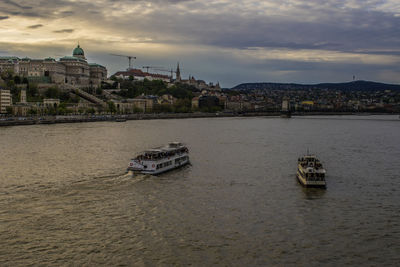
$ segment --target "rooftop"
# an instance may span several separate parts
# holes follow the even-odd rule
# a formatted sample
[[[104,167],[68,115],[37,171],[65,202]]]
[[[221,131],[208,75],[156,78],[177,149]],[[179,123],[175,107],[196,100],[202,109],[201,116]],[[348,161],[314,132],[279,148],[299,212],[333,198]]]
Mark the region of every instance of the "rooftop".
[[[76,56],[74,55],[79,55],[84,56],[84,52],[82,48],[81,48],[79,44],[78,45],[73,51],[73,55]]]
[[[0,56],[0,60],[19,60],[19,58],[15,56]]]
[[[77,61],[86,62],[86,60],[84,60],[84,59],[72,56],[65,56],[61,58],[60,57],[60,61]]]
[[[106,68],[104,66],[96,63],[89,63],[89,66],[94,67],[99,67]]]

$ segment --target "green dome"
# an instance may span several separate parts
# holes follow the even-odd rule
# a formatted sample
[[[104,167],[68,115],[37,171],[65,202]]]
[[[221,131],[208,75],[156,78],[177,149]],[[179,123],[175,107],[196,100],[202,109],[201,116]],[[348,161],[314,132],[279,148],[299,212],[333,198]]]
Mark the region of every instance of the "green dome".
[[[73,56],[79,55],[84,56],[84,52],[82,48],[81,48],[79,44],[78,45],[73,51]]]

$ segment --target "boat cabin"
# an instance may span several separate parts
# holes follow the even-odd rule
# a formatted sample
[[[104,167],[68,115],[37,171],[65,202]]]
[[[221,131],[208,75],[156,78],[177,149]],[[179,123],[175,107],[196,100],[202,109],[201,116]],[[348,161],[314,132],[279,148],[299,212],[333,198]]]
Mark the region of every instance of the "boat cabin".
[[[187,153],[188,149],[180,143],[178,142],[173,142],[175,143],[171,143],[166,147],[159,148],[147,150],[137,156],[136,159],[141,161],[145,160],[150,161],[156,161],[162,159],[171,157],[176,155],[177,154]]]
[[[322,163],[313,155],[308,155],[298,159],[298,163],[304,168],[307,170],[311,169],[309,170],[311,171],[315,169],[316,170],[322,169]]]

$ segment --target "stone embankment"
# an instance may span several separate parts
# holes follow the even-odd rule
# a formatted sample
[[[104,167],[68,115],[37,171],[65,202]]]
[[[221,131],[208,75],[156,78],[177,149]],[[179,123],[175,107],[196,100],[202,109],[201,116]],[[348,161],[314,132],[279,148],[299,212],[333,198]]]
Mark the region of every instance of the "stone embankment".
[[[100,121],[113,121],[136,120],[166,119],[204,118],[233,117],[247,117],[270,116],[280,116],[280,113],[276,112],[262,112],[240,113],[228,113],[223,112],[219,113],[160,113],[138,114],[116,115],[94,115],[84,116],[80,115],[62,116],[29,117],[17,118],[19,117],[9,118],[4,118],[0,119],[0,126],[10,126],[25,125],[44,124],[67,123],[95,122]],[[346,113],[310,112],[308,113],[293,113],[292,116],[317,115],[351,115],[355,113]]]

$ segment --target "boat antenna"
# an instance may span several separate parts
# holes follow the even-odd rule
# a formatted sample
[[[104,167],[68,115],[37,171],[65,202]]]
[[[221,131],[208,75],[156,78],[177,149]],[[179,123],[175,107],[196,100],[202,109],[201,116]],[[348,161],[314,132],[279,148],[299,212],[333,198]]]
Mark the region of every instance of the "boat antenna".
[[[309,148],[307,148],[307,155],[309,155]]]

